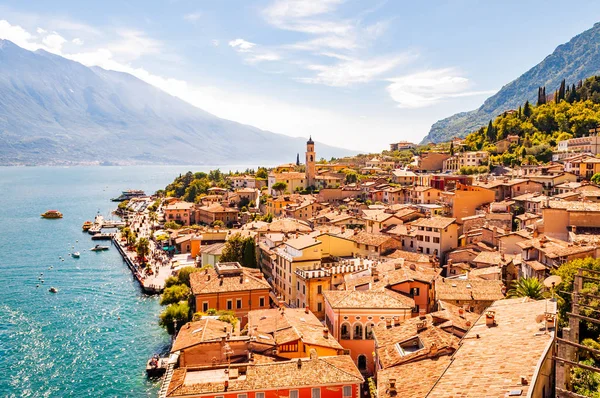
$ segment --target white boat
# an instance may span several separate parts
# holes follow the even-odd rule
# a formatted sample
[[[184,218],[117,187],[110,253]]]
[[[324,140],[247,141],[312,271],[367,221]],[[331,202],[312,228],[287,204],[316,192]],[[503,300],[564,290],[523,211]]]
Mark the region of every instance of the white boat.
[[[109,248],[109,246],[105,246],[97,245],[96,246],[90,249],[90,251],[101,251],[108,250]]]
[[[73,258],[78,258],[80,257],[80,253],[79,252],[75,252],[71,254]]]

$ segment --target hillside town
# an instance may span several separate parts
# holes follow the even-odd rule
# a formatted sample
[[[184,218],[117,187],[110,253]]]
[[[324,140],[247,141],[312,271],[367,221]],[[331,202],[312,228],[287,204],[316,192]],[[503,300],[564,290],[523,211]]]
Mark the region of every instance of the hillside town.
[[[227,398],[415,397],[552,396],[570,386],[570,367],[577,360],[573,349],[562,355],[565,361],[557,362],[557,301],[551,286],[546,283],[559,267],[574,260],[600,257],[600,187],[589,180],[600,171],[598,136],[560,142],[554,160],[546,164],[490,167],[487,151],[423,151],[403,165],[384,155],[319,162],[312,137],[306,143],[305,161],[280,165],[265,172],[230,173],[190,201],[167,190],[158,198],[132,198],[125,207],[131,209],[141,202],[155,203],[152,238],[157,250],[168,253],[174,279],[181,268],[190,265],[188,295],[177,298],[186,301],[185,314],[171,318],[172,346],[159,396]],[[515,294],[515,287],[535,280],[545,294]],[[391,151],[415,149],[411,142],[391,143]],[[482,167],[482,173],[464,174],[465,167]],[[173,288],[167,280],[163,296],[172,295]],[[450,147],[460,148],[461,139],[454,139]],[[562,330],[563,340],[568,338],[569,329]]]

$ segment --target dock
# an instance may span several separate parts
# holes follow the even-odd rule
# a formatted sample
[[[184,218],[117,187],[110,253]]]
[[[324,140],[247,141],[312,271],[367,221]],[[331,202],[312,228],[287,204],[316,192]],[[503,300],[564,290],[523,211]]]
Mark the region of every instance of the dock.
[[[135,264],[135,252],[128,252],[126,247],[123,247],[122,242],[120,242],[120,235],[116,234],[112,239],[113,243],[121,255],[123,260],[131,271],[134,277],[138,281],[143,292],[150,295],[161,294],[164,289],[164,284],[166,277],[161,281],[159,280],[153,280],[156,278],[147,278],[142,275],[142,270]]]

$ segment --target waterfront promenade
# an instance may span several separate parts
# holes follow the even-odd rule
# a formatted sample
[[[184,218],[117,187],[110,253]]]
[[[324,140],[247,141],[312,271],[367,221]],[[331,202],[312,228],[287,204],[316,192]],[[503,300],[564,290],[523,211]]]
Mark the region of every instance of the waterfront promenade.
[[[147,259],[148,266],[140,264],[137,253],[134,248],[128,248],[126,241],[122,239],[120,232],[115,235],[113,242],[142,288],[143,291],[148,294],[159,294],[163,291],[165,284],[167,278],[174,275],[180,266],[178,262],[171,258],[151,239],[152,231],[147,212],[144,213],[136,215],[128,222],[130,228],[138,233],[138,238],[148,238],[150,246],[150,253]]]

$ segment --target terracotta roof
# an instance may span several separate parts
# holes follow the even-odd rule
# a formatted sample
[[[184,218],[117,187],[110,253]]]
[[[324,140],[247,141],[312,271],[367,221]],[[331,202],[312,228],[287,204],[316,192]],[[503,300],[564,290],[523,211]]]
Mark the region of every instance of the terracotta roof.
[[[271,287],[267,281],[259,277],[255,271],[248,268],[242,267],[242,275],[222,275],[222,279],[214,268],[209,268],[204,271],[201,271],[190,274],[190,282],[193,295],[202,294],[241,291],[270,289]]]
[[[228,381],[228,393],[234,392],[281,389],[327,385],[356,384],[362,383],[364,380],[350,356],[346,355],[326,357],[312,359],[297,359],[286,361],[256,364],[231,365],[229,373],[227,367],[204,370],[196,370],[181,368],[175,370],[167,393],[167,397],[175,397],[199,394],[216,393],[225,392],[225,381]],[[233,378],[232,374],[239,373],[239,369],[246,367],[245,376]]]
[[[421,218],[411,223],[411,225],[416,226],[428,227],[435,228],[446,228],[457,220],[455,218],[443,217],[432,217],[430,218]]]
[[[323,295],[332,308],[338,309],[347,308],[360,308],[369,309],[371,308],[402,309],[412,308],[416,305],[413,299],[403,295],[384,288],[378,288],[380,289],[341,291],[324,291]]]
[[[321,242],[308,235],[302,235],[297,238],[288,240],[284,243],[286,244],[293,248],[298,250],[302,250],[316,245],[320,244]]]
[[[188,210],[193,208],[195,204],[187,202],[184,202],[180,201],[182,202],[178,202],[165,206],[164,209],[165,211],[176,210]]]
[[[383,234],[371,233],[365,231],[361,231],[347,238],[359,244],[363,244],[373,246],[379,246],[391,239],[391,237]]]
[[[210,213],[229,212],[233,212],[237,213],[238,211],[237,209],[233,208],[225,207],[218,203],[213,203],[213,204],[206,206],[202,206],[197,210],[209,212]]]
[[[536,321],[536,317],[548,311],[555,312],[553,303],[549,300],[533,301],[523,298],[496,301],[488,310],[495,311],[495,327],[486,327],[486,316],[481,316],[463,339],[462,346],[453,354],[452,361],[427,397],[462,397],[466,398],[495,397],[504,397],[512,390],[520,390],[523,397],[529,396],[530,390],[535,383],[534,376],[541,359],[552,344],[554,337],[554,330],[550,329],[549,333],[544,333],[544,326]],[[524,386],[521,382],[521,376],[528,380]]]
[[[429,256],[424,254],[418,253],[409,252],[397,249],[393,252],[385,256],[385,257],[393,259],[404,259],[407,261],[417,263],[430,263]]]
[[[282,313],[279,309],[256,310],[248,312],[248,327],[249,335],[262,339],[263,343],[280,345],[299,340],[306,344],[331,348],[340,350],[343,348],[330,333],[326,339],[323,333],[324,326],[312,312],[301,309],[286,308]]]
[[[472,280],[452,279],[442,278],[435,281],[436,299],[445,301],[456,300],[492,301],[504,298],[502,291],[503,285],[501,281],[483,280]]]
[[[450,363],[450,355],[444,355],[444,356],[426,359],[378,371],[377,374],[377,394],[378,398],[424,398]],[[391,394],[389,390],[389,384],[390,380],[395,380],[395,384],[396,394]]]
[[[262,232],[277,232],[292,233],[294,232],[307,233],[312,231],[312,228],[306,222],[299,220],[288,218],[281,218],[272,221],[270,224],[259,226],[258,230]]]
[[[519,242],[515,244],[523,249],[534,248],[543,252],[546,257],[551,258],[563,257],[571,255],[589,252],[595,250],[595,246],[587,246],[573,245],[567,242],[557,239],[550,238],[544,235],[540,235],[539,237]]]
[[[549,200],[548,207],[552,209],[564,209],[568,211],[575,211],[596,212],[600,212],[600,203],[594,202],[568,201],[560,200]]]
[[[187,323],[184,327],[181,328],[172,347],[171,352],[175,352],[200,343],[212,341],[217,341],[225,337],[232,332],[232,325],[229,323],[210,318],[204,318],[199,321]]]
[[[481,263],[491,265],[498,265],[505,262],[509,259],[513,259],[511,255],[504,255],[497,251],[483,251],[478,253],[476,257],[471,262],[477,263]]]
[[[208,245],[202,245],[200,249],[201,254],[221,255],[224,247],[225,247],[225,243],[223,242],[218,242],[220,243],[216,243]]]

